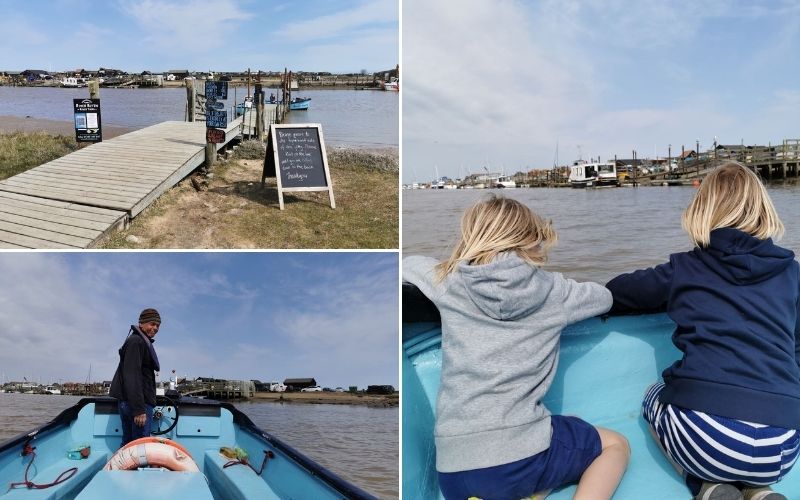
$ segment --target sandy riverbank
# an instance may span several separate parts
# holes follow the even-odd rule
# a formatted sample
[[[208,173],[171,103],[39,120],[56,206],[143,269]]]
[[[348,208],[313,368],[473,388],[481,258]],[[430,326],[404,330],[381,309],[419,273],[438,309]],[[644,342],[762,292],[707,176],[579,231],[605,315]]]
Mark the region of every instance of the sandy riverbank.
[[[328,392],[288,392],[284,393],[270,392],[257,392],[251,400],[256,401],[265,401],[304,404],[337,404],[362,405],[380,407],[394,407],[399,405],[399,393],[384,395],[360,393],[353,394],[345,392],[344,393]]]
[[[74,123],[70,121],[64,121],[36,118],[25,118],[13,116],[0,116],[0,132],[34,132],[39,131],[57,135],[63,135],[69,137],[75,137]],[[136,130],[131,128],[109,125],[102,125],[103,139],[109,139]]]

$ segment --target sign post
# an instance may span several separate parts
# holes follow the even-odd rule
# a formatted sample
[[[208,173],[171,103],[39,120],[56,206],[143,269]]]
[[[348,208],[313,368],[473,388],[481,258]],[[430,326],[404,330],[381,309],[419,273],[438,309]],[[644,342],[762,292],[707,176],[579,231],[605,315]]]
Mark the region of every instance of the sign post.
[[[206,166],[212,166],[216,155],[216,148],[215,144],[224,142],[225,138],[225,129],[227,126],[227,113],[224,109],[224,103],[220,101],[227,99],[228,86],[228,82],[216,81],[205,81],[206,110],[206,125],[207,129],[206,138]]]
[[[267,177],[276,177],[280,210],[284,209],[283,193],[298,191],[328,191],[331,208],[336,208],[321,125],[317,124],[271,124],[267,144],[267,149],[262,177],[262,185]]]
[[[76,138],[76,142],[102,142],[100,103],[100,98],[94,98],[92,99],[73,99],[74,113],[74,119]]]

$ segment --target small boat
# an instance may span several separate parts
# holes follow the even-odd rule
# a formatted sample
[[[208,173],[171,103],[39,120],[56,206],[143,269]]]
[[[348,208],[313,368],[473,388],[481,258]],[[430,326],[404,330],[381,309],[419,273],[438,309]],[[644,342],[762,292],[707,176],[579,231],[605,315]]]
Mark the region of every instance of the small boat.
[[[543,404],[554,414],[576,415],[595,425],[599,425],[622,433],[630,442],[632,453],[629,466],[614,496],[615,500],[690,498],[689,491],[657,446],[639,412],[645,389],[660,379],[661,371],[681,356],[671,341],[674,324],[665,313],[647,315],[589,319],[568,327],[563,331],[557,373]],[[411,284],[403,283],[402,432],[402,489],[405,498],[441,499],[438,487],[433,431],[442,359],[440,318],[435,306]],[[796,466],[774,489],[791,499],[800,499],[800,466]],[[568,486],[551,492],[547,500],[564,500],[573,498],[576,486]]]
[[[391,76],[390,81],[386,82],[383,83],[383,90],[388,91],[399,91],[400,88],[399,83],[399,79],[396,77],[392,77]]]
[[[68,88],[80,88],[89,86],[84,78],[70,77],[64,77],[60,83],[61,87]]]
[[[61,413],[49,423],[0,444],[0,499],[24,498],[93,500],[98,499],[132,500],[148,496],[203,500],[226,499],[285,499],[296,498],[333,499],[371,499],[375,497],[339,477],[277,438],[261,430],[244,414],[230,404],[204,399],[181,397],[172,392],[167,398],[158,398],[154,421],[154,438],[146,438],[151,447],[142,446],[144,458],[129,465],[133,470],[115,470],[125,452],[116,453],[121,443],[121,424],[115,399],[106,397],[86,398]],[[157,459],[155,446],[172,448],[179,467],[164,466],[164,455]],[[148,461],[162,466],[149,467]],[[139,449],[138,444],[124,450]]]
[[[289,110],[305,110],[309,109],[311,98],[294,98],[289,104]]]
[[[497,180],[493,181],[493,188],[516,188],[517,186],[515,181],[511,177],[507,176],[500,176]]]
[[[235,111],[237,117],[243,115],[247,110],[251,109],[253,104],[252,97],[247,96],[249,97],[245,97],[244,101],[240,103],[236,104]]]

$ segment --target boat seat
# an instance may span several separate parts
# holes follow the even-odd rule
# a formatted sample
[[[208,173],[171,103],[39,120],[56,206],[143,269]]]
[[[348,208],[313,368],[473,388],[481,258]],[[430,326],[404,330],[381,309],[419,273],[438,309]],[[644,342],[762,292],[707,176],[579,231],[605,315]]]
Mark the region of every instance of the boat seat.
[[[204,500],[215,500],[202,473],[194,471],[172,471],[161,468],[143,468],[136,470],[101,470],[94,477],[75,500],[95,500],[102,499],[125,500],[140,500],[148,498],[162,498]]]
[[[233,466],[226,468],[222,468],[229,460],[215,449],[205,451],[205,472],[210,481],[224,498],[234,500],[245,500],[249,498],[257,498],[267,500],[280,498],[261,477],[257,476],[248,466]]]
[[[18,487],[9,491],[3,495],[3,499],[31,499],[38,500],[49,499],[74,498],[106,463],[109,457],[107,453],[93,451],[88,458],[80,460],[71,460],[64,457],[42,469],[37,469],[36,464],[41,463],[42,457],[37,456],[30,470],[28,479],[37,484],[44,484],[52,482],[63,472],[73,467],[77,467],[78,471],[71,477],[62,483],[46,489],[29,489],[23,486]],[[24,467],[29,462],[26,457],[22,471],[10,482],[20,482],[24,480]],[[4,489],[9,485],[3,485]]]

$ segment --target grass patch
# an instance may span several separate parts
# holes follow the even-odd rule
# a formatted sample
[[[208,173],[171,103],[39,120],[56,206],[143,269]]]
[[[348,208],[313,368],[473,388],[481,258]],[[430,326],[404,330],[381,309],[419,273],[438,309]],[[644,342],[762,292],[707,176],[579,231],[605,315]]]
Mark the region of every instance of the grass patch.
[[[399,248],[398,173],[396,154],[384,155],[352,150],[336,150],[328,155],[337,209],[331,209],[327,192],[300,192],[284,193],[285,210],[279,210],[275,179],[269,179],[264,187],[260,182],[263,162],[263,148],[257,158],[249,160],[232,160],[216,165],[208,191],[195,191],[186,179],[162,196],[135,219],[129,229],[114,234],[104,243],[103,248],[348,248]],[[127,239],[128,235],[137,236],[133,242]]]
[[[78,145],[73,138],[61,135],[53,135],[43,132],[13,132],[11,133],[0,133],[0,179],[5,179],[70,153],[78,149]]]

